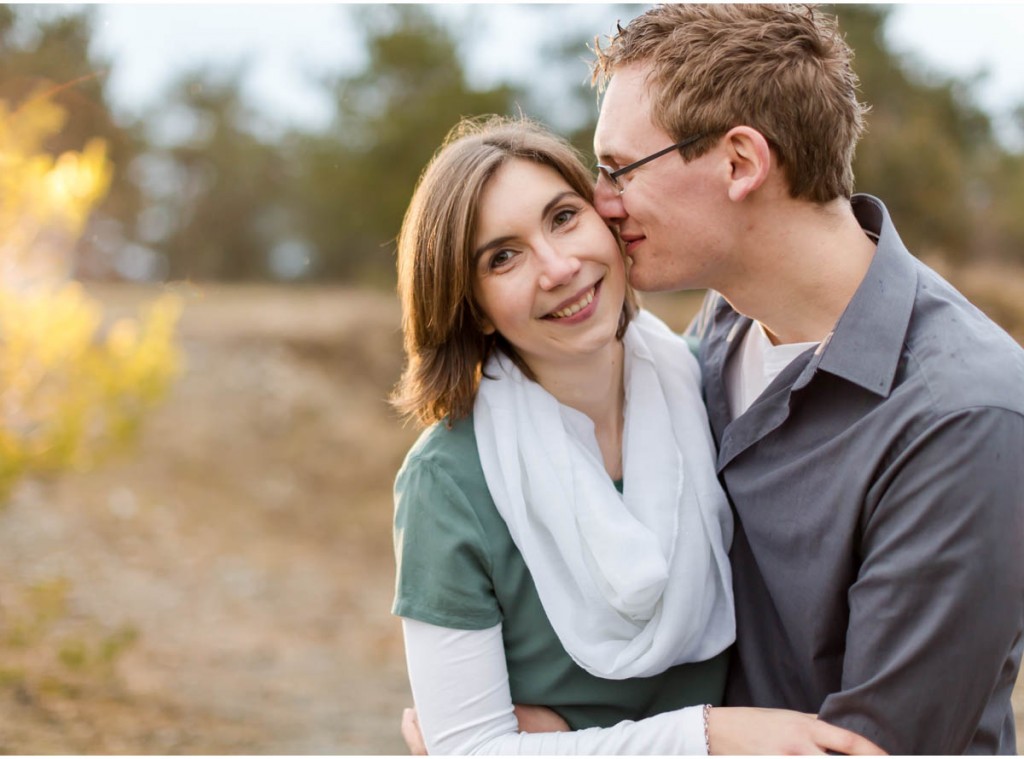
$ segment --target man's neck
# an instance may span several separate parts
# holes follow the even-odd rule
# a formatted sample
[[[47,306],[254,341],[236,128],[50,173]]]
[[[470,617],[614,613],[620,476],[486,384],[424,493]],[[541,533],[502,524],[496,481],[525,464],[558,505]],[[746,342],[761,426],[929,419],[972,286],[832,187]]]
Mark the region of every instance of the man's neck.
[[[744,253],[742,271],[717,288],[735,310],[761,323],[774,344],[821,341],[829,334],[854,295],[869,268],[876,246],[862,231],[847,200],[841,199],[823,206],[797,201],[785,204],[782,213],[765,214],[751,226],[749,249]]]

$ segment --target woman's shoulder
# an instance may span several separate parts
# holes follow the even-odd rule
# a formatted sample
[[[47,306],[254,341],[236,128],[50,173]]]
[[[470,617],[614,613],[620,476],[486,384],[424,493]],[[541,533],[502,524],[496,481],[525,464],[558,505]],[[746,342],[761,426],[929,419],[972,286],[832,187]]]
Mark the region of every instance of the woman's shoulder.
[[[396,501],[413,509],[428,507],[431,511],[456,509],[475,512],[478,520],[490,523],[492,511],[496,511],[488,489],[477,449],[472,415],[448,424],[446,419],[427,428],[409,451],[396,477],[395,489]]]
[[[402,466],[402,471],[416,467],[438,468],[451,474],[474,469],[478,470],[482,476],[476,444],[472,415],[454,421],[442,420],[425,429],[410,449]]]

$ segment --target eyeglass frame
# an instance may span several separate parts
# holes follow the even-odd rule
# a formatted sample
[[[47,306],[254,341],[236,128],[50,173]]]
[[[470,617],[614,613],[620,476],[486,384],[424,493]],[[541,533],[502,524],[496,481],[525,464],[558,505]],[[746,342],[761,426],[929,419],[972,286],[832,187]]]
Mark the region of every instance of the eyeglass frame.
[[[618,178],[672,151],[686,147],[704,138],[706,134],[702,134],[687,138],[614,171],[608,166],[600,163],[596,164],[600,176],[605,176],[620,195],[625,191],[625,187],[620,186]]]

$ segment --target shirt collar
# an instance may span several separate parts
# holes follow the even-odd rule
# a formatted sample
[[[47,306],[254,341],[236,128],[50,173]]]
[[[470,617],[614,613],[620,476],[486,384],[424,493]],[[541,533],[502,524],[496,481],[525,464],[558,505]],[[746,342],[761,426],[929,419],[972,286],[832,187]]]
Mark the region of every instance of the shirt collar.
[[[854,214],[867,234],[877,241],[876,251],[865,276],[820,353],[818,368],[843,378],[883,397],[887,396],[891,390],[902,352],[916,295],[917,271],[913,258],[898,236],[887,210],[881,201],[871,195],[859,194],[850,199]]]

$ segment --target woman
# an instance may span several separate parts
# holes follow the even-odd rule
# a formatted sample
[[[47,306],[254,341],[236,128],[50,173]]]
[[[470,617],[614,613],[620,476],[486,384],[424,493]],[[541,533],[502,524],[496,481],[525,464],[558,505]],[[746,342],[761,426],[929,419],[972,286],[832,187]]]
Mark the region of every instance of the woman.
[[[714,473],[713,446],[699,391],[699,370],[685,343],[654,317],[636,309],[619,242],[591,206],[592,178],[568,144],[528,121],[494,120],[459,124],[423,174],[403,223],[398,262],[407,366],[393,400],[401,411],[430,426],[412,448],[396,480],[397,615],[402,616],[410,679],[426,746],[433,753],[696,753],[878,751],[871,743],[805,715],[785,711],[719,708],[734,625],[727,548],[732,529],[729,507]],[[572,728],[568,732],[520,733],[512,703],[548,705]]]

